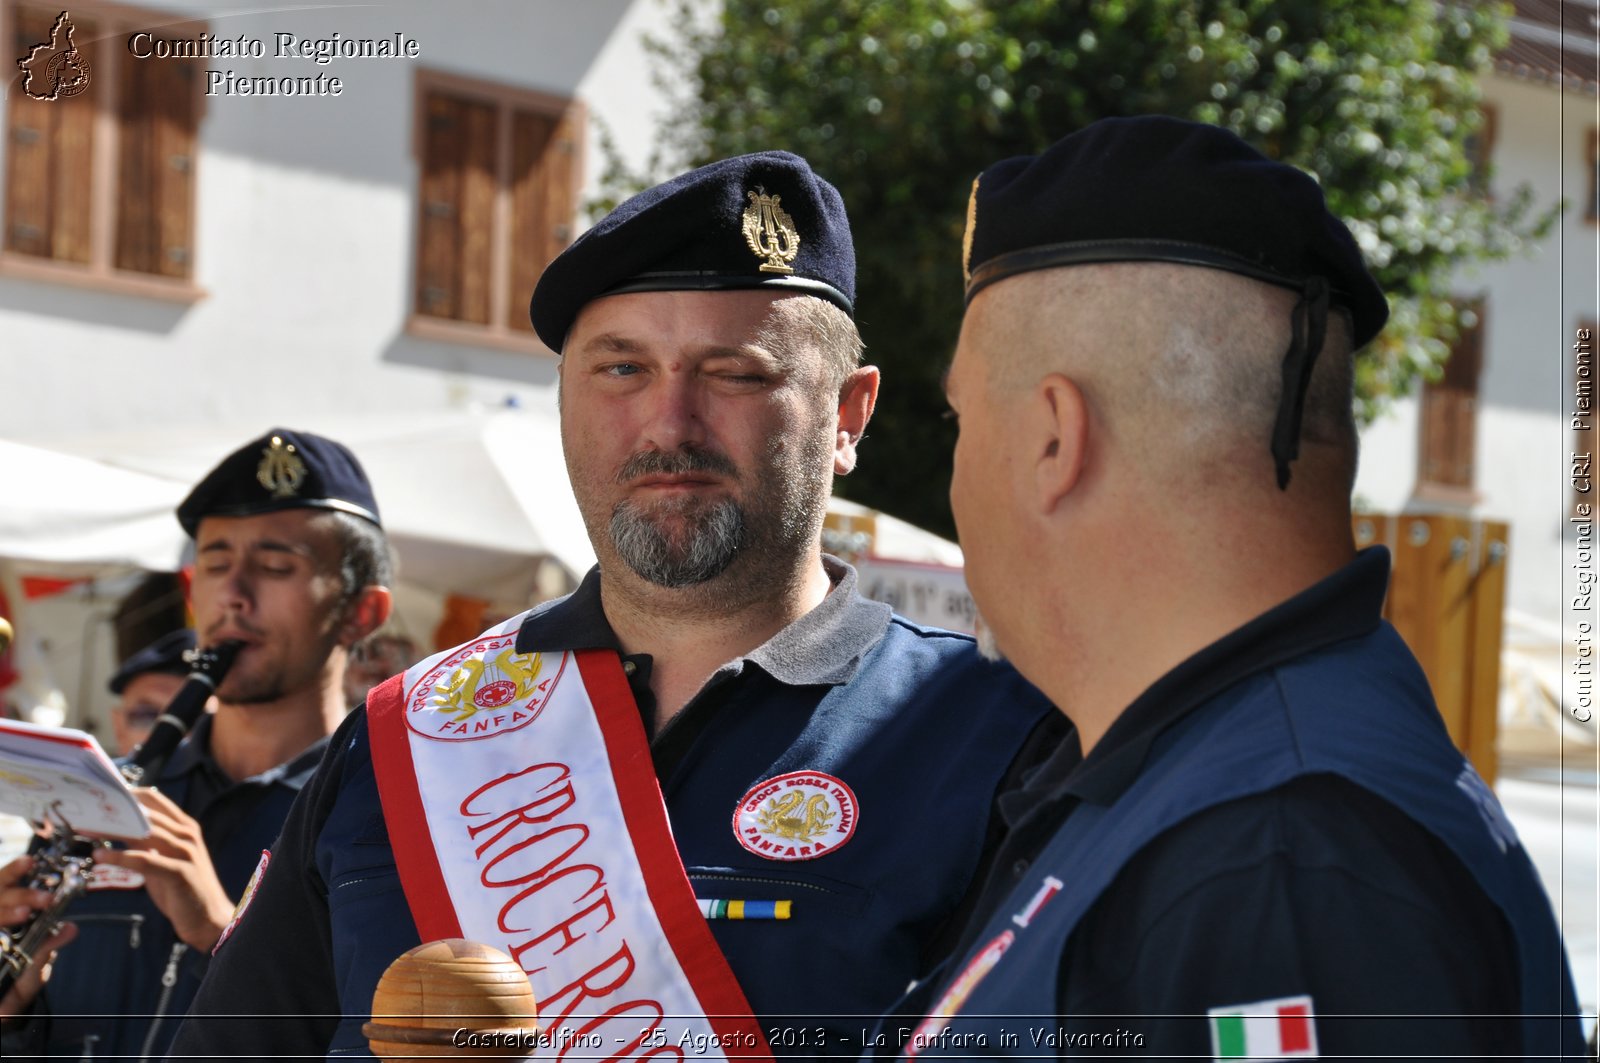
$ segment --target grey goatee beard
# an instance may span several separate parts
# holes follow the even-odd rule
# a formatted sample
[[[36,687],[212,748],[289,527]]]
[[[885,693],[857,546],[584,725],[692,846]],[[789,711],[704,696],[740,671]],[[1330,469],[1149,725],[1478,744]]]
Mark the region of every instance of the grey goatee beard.
[[[608,529],[617,554],[640,578],[664,588],[679,588],[704,583],[723,573],[748,541],[746,516],[737,502],[726,497],[707,503],[693,497],[665,501],[647,510],[628,500],[615,506]],[[737,477],[737,470],[725,457],[704,451],[683,451],[668,453],[651,451],[633,455],[617,473],[616,480],[623,484],[647,475],[675,475],[702,471]],[[671,535],[664,518],[679,518],[688,526],[681,535]]]
[[[676,510],[695,523],[683,536],[686,542],[675,541],[648,515],[628,501],[615,507],[609,528],[615,549],[624,562],[642,579],[665,588],[678,588],[706,582],[726,570],[745,542],[745,520],[739,506],[732,499],[720,499],[698,514],[692,512],[697,500],[685,499],[685,505],[668,504],[656,507],[654,513],[659,515]]]

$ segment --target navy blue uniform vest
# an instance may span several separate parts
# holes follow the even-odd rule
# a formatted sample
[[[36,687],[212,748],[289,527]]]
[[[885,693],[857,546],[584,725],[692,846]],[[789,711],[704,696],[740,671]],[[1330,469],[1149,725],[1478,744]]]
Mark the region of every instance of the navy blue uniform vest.
[[[1556,924],[1534,868],[1493,794],[1448,740],[1421,671],[1393,628],[1386,623],[1370,635],[1341,642],[1244,680],[1192,711],[1157,739],[1136,782],[1111,806],[1078,805],[1039,854],[1030,874],[993,913],[967,953],[945,967],[931,1007],[948,998],[948,1024],[936,1019],[922,1023],[906,1047],[916,1056],[1038,1054],[1028,1029],[1055,1029],[1061,960],[1073,931],[1129,861],[1154,839],[1202,810],[1272,790],[1298,777],[1327,772],[1344,778],[1391,803],[1447,845],[1504,915],[1517,944],[1526,1055],[1550,1056],[1582,1045],[1571,981]],[[1042,888],[1052,876],[1061,886],[1055,893]]]
[[[198,988],[210,957],[185,945],[144,889],[94,891],[79,899],[66,914],[79,928],[78,937],[62,951],[43,996],[43,1008],[49,1012],[47,1037],[46,1053],[52,1057],[84,1058],[108,1056],[163,1058]],[[210,856],[219,879],[231,898],[241,895],[262,854],[276,838],[298,791],[286,785],[269,785],[247,798],[256,802],[240,828],[210,840]],[[181,807],[186,806],[191,774],[162,777],[157,788]]]

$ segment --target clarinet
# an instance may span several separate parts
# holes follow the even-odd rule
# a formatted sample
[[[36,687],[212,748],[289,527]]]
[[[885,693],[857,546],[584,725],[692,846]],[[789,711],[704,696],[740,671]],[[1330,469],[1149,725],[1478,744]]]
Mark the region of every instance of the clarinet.
[[[147,779],[157,778],[169,757],[204,711],[205,705],[232,665],[242,643],[231,641],[191,652],[187,658],[191,670],[185,681],[154,725],[151,732],[120,770],[129,786],[145,785]]]
[[[51,903],[15,928],[0,928],[0,997],[4,997],[35,961],[38,947],[56,931],[68,906],[89,888],[95,851],[111,843],[79,834],[59,815],[49,841],[33,852],[34,867],[22,886],[52,893]],[[242,644],[234,641],[189,653],[190,673],[146,739],[119,769],[129,786],[141,786],[158,777],[167,760],[203,712],[207,702],[229,670]]]

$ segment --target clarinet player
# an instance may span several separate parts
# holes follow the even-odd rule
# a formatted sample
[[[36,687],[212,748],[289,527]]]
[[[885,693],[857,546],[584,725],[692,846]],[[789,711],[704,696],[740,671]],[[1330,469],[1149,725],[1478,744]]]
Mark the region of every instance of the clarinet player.
[[[237,641],[242,646],[217,691],[218,711],[202,718],[149,787],[135,791],[153,830],[150,836],[97,855],[93,887],[68,913],[69,923],[41,950],[44,958],[0,1003],[0,1051],[6,1058],[106,1056],[162,1058],[207,965],[299,789],[309,779],[345,709],[341,684],[351,647],[384,623],[390,610],[390,554],[370,485],[357,459],[338,442],[280,427],[229,455],[198,484],[177,510],[178,521],[194,540],[193,611],[201,646]],[[0,870],[0,920],[13,925],[48,903],[48,895],[21,888],[30,860],[24,857]]]

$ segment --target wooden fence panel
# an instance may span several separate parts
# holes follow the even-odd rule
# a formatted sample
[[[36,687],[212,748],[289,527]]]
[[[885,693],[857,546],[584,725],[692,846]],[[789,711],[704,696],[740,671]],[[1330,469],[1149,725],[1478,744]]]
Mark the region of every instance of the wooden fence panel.
[[[1386,543],[1393,555],[1393,571],[1384,611],[1422,664],[1450,737],[1491,785],[1497,773],[1497,712],[1508,536],[1506,523],[1478,521],[1452,514],[1394,514],[1357,513],[1352,524],[1358,546]]]

